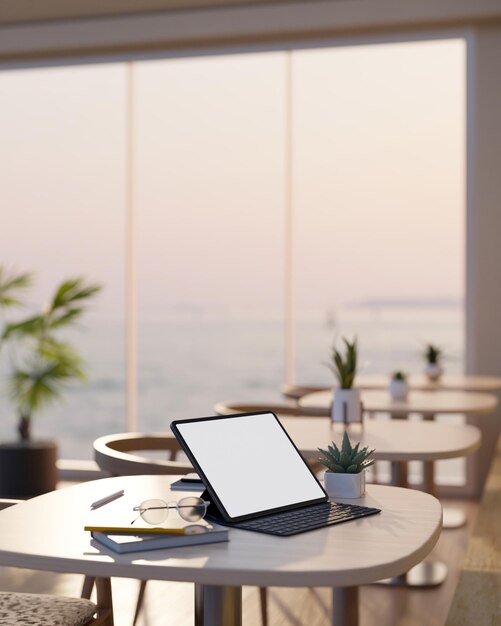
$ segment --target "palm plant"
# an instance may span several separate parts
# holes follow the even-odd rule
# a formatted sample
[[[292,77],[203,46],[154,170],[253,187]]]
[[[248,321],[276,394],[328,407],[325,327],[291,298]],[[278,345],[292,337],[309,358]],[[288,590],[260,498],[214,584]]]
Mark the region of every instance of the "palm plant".
[[[332,348],[332,363],[327,364],[338,380],[339,386],[342,389],[351,389],[353,386],[355,377],[357,370],[357,343],[356,336],[351,344],[346,338],[343,338],[346,348],[346,352],[344,356],[341,353],[334,345]]]
[[[86,301],[98,293],[101,288],[99,285],[86,284],[83,278],[75,278],[64,281],[57,287],[49,304],[42,312],[14,322],[5,322],[1,338],[0,348],[8,352],[10,371],[7,377],[9,393],[18,415],[18,431],[20,439],[25,441],[31,438],[30,428],[32,416],[57,400],[70,381],[75,380],[85,381],[85,377],[82,368],[82,360],[71,344],[57,337],[60,330],[72,326],[83,314]],[[6,309],[17,306],[22,306],[23,302],[20,297],[32,283],[32,274],[10,274],[0,266],[0,308],[2,312]]]

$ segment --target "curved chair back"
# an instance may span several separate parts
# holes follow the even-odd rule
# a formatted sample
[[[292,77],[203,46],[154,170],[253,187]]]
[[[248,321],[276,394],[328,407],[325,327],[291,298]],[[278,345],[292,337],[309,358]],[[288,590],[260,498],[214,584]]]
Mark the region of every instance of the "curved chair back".
[[[270,411],[274,413],[279,417],[325,417],[325,412],[320,412],[314,409],[304,408],[296,406],[262,403],[245,403],[224,401],[214,405],[214,412],[218,415],[229,415],[238,413],[263,412]]]
[[[155,433],[151,434],[139,433],[119,433],[98,438],[94,442],[94,458],[100,468],[116,476],[127,475],[156,474],[186,474],[194,471],[192,466],[187,462],[176,460],[178,454],[182,449],[173,434],[167,433]],[[140,455],[140,451],[164,451],[169,453],[169,460],[151,459]]]
[[[319,391],[325,391],[331,388],[324,386],[309,386],[295,385],[283,384],[280,388],[281,394],[286,398],[293,400],[297,402],[300,398],[309,393],[313,393]]]

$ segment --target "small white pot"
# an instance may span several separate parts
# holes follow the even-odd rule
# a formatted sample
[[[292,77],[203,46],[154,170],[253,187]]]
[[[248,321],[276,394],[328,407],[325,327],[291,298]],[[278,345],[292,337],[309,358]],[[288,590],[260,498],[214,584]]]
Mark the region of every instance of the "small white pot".
[[[409,383],[405,380],[392,379],[389,384],[388,389],[392,399],[400,401],[406,400],[408,395],[409,389]]]
[[[443,373],[443,369],[439,364],[435,363],[428,363],[425,369],[425,373],[430,381],[437,381]]]
[[[352,422],[362,422],[362,406],[360,396],[360,390],[356,389],[335,389],[331,413],[332,420],[335,422],[347,423]]]
[[[365,492],[365,469],[361,472],[357,473],[336,473],[328,471],[324,472],[324,483],[325,489],[330,498],[360,498]]]

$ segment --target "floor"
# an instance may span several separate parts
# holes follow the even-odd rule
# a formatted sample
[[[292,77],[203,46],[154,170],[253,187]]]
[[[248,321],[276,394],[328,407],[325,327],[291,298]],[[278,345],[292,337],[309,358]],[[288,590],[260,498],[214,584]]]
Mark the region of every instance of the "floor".
[[[409,591],[401,588],[389,588],[379,585],[364,586],[361,590],[360,626],[440,626],[444,624],[459,576],[459,571],[478,508],[477,503],[468,501],[448,501],[448,505],[454,505],[465,511],[468,519],[467,527],[444,531],[431,557],[444,561],[449,566],[449,575],[444,584],[436,588]],[[269,626],[328,626],[331,602],[330,591],[324,588],[310,588],[292,589],[272,588],[268,590],[269,605],[268,612]],[[147,584],[146,604],[136,626],[193,626],[193,585],[185,583],[168,583],[151,581]],[[83,582],[83,576],[51,574],[3,567],[0,571],[0,589],[52,593],[78,596]],[[113,579],[115,626],[131,626],[138,586],[138,581],[126,579]],[[260,614],[259,596],[256,588],[246,587],[243,594],[243,626],[261,626]]]

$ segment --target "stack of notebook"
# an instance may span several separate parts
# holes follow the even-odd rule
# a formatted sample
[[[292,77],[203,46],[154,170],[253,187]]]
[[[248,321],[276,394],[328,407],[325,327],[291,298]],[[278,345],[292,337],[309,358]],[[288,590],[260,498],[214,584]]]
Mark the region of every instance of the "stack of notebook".
[[[123,527],[109,528],[88,526],[85,530],[90,530],[92,539],[118,553],[125,553],[178,547],[229,541],[229,529],[200,524],[200,525],[188,526],[183,529],[150,528],[134,529]]]

